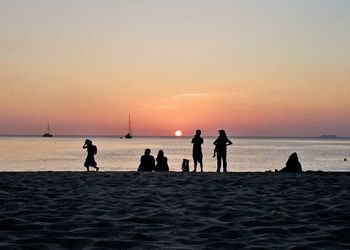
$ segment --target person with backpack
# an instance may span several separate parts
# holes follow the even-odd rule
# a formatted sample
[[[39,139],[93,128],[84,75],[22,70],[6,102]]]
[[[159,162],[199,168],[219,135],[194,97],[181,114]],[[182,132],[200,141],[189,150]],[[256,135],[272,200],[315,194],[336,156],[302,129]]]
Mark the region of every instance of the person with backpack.
[[[87,152],[88,154],[86,159],[84,165],[87,169],[88,173],[89,172],[89,168],[90,166],[95,168],[98,173],[99,169],[95,160],[94,155],[97,154],[97,147],[94,145],[93,145],[91,140],[87,139],[86,138],[84,145],[83,144],[83,149],[87,148]]]

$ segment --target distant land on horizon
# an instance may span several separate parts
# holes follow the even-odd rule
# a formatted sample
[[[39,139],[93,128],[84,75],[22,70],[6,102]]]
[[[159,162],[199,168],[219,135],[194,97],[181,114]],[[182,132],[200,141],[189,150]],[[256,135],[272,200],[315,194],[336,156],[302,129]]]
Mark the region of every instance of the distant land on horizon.
[[[321,138],[338,138],[338,136],[331,134],[324,134],[319,137]]]

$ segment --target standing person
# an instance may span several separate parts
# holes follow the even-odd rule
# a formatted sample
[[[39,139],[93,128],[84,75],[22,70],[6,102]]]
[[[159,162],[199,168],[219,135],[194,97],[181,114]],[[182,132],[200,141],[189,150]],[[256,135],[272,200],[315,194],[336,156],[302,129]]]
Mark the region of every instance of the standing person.
[[[83,149],[87,149],[88,154],[86,159],[84,165],[87,169],[88,173],[89,172],[89,168],[90,166],[95,168],[97,172],[99,169],[95,160],[94,155],[97,154],[97,147],[94,145],[93,145],[91,140],[87,139],[86,138],[84,145],[83,144]]]
[[[232,142],[228,139],[226,135],[225,130],[219,130],[219,135],[217,139],[215,140],[213,144],[216,146],[217,158],[217,172],[220,172],[221,166],[221,160],[222,158],[223,166],[223,172],[227,172],[227,159],[226,161],[227,153],[227,146],[232,144]]]
[[[169,165],[168,167],[167,157],[164,156],[164,152],[163,150],[159,150],[156,160],[156,166],[155,171],[169,171]]]
[[[192,154],[194,162],[194,172],[196,172],[197,167],[197,163],[199,162],[201,170],[202,173],[203,171],[203,160],[202,162],[203,157],[201,145],[205,142],[201,136],[201,130],[197,129],[196,132],[195,136],[193,138],[191,143],[193,144],[193,154]]]
[[[150,154],[151,152],[151,151],[148,147],[142,157],[141,155],[140,164],[137,171],[150,171],[150,172],[154,170],[155,168],[155,161],[154,157]]]

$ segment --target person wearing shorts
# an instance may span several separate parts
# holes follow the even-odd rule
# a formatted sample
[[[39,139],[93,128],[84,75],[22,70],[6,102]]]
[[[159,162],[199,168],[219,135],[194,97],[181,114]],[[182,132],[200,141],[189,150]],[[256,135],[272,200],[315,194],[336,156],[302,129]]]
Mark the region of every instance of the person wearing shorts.
[[[200,164],[201,172],[203,172],[203,157],[201,145],[205,142],[201,136],[201,130],[197,129],[196,132],[196,133],[192,140],[193,148],[193,152],[192,154],[194,162],[194,171],[192,172],[196,172],[198,163]]]

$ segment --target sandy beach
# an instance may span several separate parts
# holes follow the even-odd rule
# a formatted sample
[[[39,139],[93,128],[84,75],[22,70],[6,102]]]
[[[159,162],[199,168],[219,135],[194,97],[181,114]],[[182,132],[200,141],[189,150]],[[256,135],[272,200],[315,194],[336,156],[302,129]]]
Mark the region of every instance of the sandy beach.
[[[350,173],[309,172],[300,174],[266,173],[181,173],[93,172],[1,172],[0,177],[0,249],[147,249],[164,248],[183,249],[295,249],[302,247],[309,249],[350,249]]]

